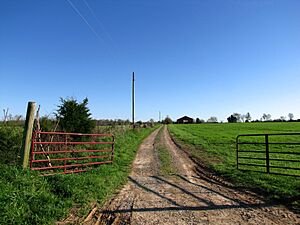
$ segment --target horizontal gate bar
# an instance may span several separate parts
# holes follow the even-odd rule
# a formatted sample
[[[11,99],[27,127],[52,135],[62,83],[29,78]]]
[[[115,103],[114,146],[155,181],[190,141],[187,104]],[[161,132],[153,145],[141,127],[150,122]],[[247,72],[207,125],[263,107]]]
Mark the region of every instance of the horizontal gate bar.
[[[239,156],[239,159],[248,159],[261,160],[266,160],[266,158],[259,158],[251,157],[247,157]]]
[[[238,142],[237,144],[241,145],[254,144],[260,144],[264,145],[266,143],[260,142]]]
[[[34,132],[33,137],[30,164],[31,170],[40,171],[45,171],[46,176],[58,174],[67,174],[87,171],[90,166],[112,163],[114,158],[114,154],[115,138],[113,134],[88,134],[76,133],[54,132]],[[51,138],[55,135],[59,135],[58,140],[52,141],[42,141],[39,135],[39,141],[37,138],[37,134],[49,135]],[[77,136],[95,137],[90,140],[88,141],[80,140],[76,141],[73,138]],[[111,140],[105,140],[108,138],[101,140],[95,138],[98,137],[111,137]],[[69,154],[86,153],[85,155],[77,157]],[[36,155],[47,156],[47,159],[39,157],[41,159],[35,159]],[[48,163],[49,167],[44,165],[41,166],[37,163]],[[56,158],[50,158],[51,156],[56,155]],[[60,150],[54,150],[58,147],[59,145]],[[56,162],[56,165],[51,165],[51,163]],[[76,146],[82,149],[76,150]],[[44,151],[46,147],[50,151]],[[104,153],[102,154],[95,154],[97,153]],[[53,171],[57,169],[59,171]],[[95,149],[88,149],[93,148]]]
[[[109,136],[113,137],[115,135],[111,134],[90,134],[74,133],[58,132],[44,132],[40,131],[38,132],[34,132],[37,134],[45,134],[60,135],[65,135],[80,136]]]
[[[89,152],[112,152],[111,148],[110,150],[68,150],[54,151],[36,152],[32,152],[32,154],[42,154],[46,155],[51,154],[69,153],[74,153]]]
[[[277,152],[271,151],[268,153],[277,154],[287,154],[296,155],[300,155],[300,152]]]
[[[285,169],[298,170],[300,170],[300,168],[289,167],[281,166],[270,166],[270,168],[274,168]]]
[[[105,155],[101,156],[91,156],[79,157],[75,158],[77,157],[63,158],[56,158],[48,160],[49,159],[41,160],[32,160],[33,164],[35,161],[36,163],[41,162],[47,162],[58,161],[73,160],[77,160],[92,159],[96,159],[109,158],[112,156],[108,155]]]
[[[60,169],[76,167],[80,167],[84,166],[95,165],[105,164],[112,163],[112,162],[110,159],[109,161],[99,162],[93,162],[81,164],[75,164],[59,166],[45,167],[38,167],[34,168],[36,167],[31,168],[31,170],[37,170],[35,171],[45,170]]]
[[[281,142],[268,142],[268,144],[272,144],[285,145],[300,145],[300,143],[298,142],[287,142],[289,143]],[[265,143],[263,142],[238,142],[237,144],[241,145],[254,144],[260,144],[265,145]]]
[[[237,136],[237,138],[239,137],[254,136],[266,136],[264,135],[273,136],[279,136],[283,135],[281,136],[288,135],[300,135],[300,133],[295,132],[293,133],[275,133],[271,134],[273,133],[267,134],[242,134]]]
[[[265,153],[265,151],[257,150],[259,151],[253,150],[238,150],[239,154],[241,152],[246,152],[259,153]]]
[[[295,175],[288,170],[294,170],[299,171],[300,167],[290,167],[296,165],[294,164],[289,167],[288,163],[300,163],[300,158],[288,159],[294,156],[300,155],[299,149],[294,146],[300,145],[300,142],[295,142],[295,140],[291,140],[291,143],[287,138],[287,142],[282,142],[281,140],[278,142],[269,142],[269,138],[273,136],[289,136],[296,135],[300,136],[300,133],[288,133],[254,134],[244,134],[236,136],[236,157],[237,169],[249,171],[254,171],[251,169],[254,167],[266,167],[266,173],[271,174],[277,174],[289,176],[300,176],[300,175]],[[261,145],[265,146],[265,150],[257,151],[252,149],[250,150],[240,150],[241,146],[245,146],[249,145]],[[265,154],[265,159],[263,158],[255,157],[251,157],[251,154],[243,156],[239,153],[251,153],[255,156],[254,153],[261,153]],[[277,145],[282,147],[286,146],[285,151],[279,151],[275,149],[271,149],[274,151],[270,151],[270,145]],[[242,137],[259,137],[264,137],[264,141],[260,140],[258,141],[254,140],[251,142],[249,138],[245,140],[245,139],[241,141]],[[265,160],[265,165],[253,164],[250,160]],[[287,174],[279,172],[273,172],[269,169],[281,169],[289,171],[290,174]],[[277,165],[270,165],[270,162],[282,162],[288,165],[283,166]],[[248,169],[239,168],[239,165],[251,166],[253,167]],[[248,160],[249,159],[249,163],[241,163],[238,161],[243,159]],[[290,156],[287,160],[285,157],[279,157],[279,155],[283,155]],[[289,146],[293,146],[292,153],[288,147]],[[272,163],[275,164],[280,164],[278,163]]]
[[[280,161],[285,162],[300,162],[300,160],[296,160],[290,159],[292,160],[286,159],[270,159],[270,161],[277,161],[282,162]]]
[[[76,145],[76,144],[79,145],[90,144],[94,145],[99,144],[112,144],[115,142],[70,142],[66,141],[58,142],[35,142],[34,140],[33,144],[44,144],[59,145],[73,144]]]
[[[267,166],[265,165],[254,164],[248,163],[238,163],[238,165],[243,165],[252,166],[265,167]]]

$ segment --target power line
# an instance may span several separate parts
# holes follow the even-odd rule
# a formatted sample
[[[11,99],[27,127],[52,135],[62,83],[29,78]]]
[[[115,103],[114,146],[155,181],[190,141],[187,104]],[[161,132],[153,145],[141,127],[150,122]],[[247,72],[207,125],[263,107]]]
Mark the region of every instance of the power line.
[[[106,29],[102,22],[99,19],[92,8],[90,6],[86,0],[83,0],[83,1],[91,13],[92,15],[95,19],[101,28],[102,30],[105,34],[110,40],[114,45],[114,41],[109,33]]]
[[[75,11],[82,19],[86,24],[89,28],[96,36],[97,37],[102,41],[104,41],[99,35],[96,31],[85,18],[76,7],[71,1],[72,0],[66,0],[71,6]]]
[[[85,23],[98,39],[102,41],[104,44],[105,42],[105,41],[98,33],[93,27],[87,20],[80,12],[77,7],[73,4],[71,0],[66,0],[71,6],[74,10],[81,18]],[[109,54],[110,54],[114,62],[115,60],[116,62],[116,58],[115,56],[111,50],[112,49],[107,48],[107,46],[106,44],[105,46],[107,49]],[[91,14],[94,14],[92,9],[90,8],[88,4],[86,4],[91,12],[93,13]],[[98,22],[100,23],[99,19]],[[85,3],[87,3],[86,1]],[[95,15],[94,16],[95,18]]]

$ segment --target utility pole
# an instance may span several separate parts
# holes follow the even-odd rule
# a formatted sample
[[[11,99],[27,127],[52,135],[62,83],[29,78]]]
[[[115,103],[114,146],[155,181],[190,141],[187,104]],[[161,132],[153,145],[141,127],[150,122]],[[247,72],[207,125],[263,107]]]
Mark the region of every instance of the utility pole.
[[[134,122],[135,114],[135,76],[133,71],[132,76],[132,116],[133,130],[135,127],[135,120]]]
[[[161,112],[159,110],[159,122],[161,122]]]

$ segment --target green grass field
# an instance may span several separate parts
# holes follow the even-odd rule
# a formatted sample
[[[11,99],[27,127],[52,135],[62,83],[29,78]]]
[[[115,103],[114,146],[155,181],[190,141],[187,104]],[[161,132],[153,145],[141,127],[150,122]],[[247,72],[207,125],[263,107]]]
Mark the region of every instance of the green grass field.
[[[0,171],[1,175],[0,180],[0,224],[53,224],[54,222],[67,216],[70,209],[80,216],[84,216],[95,205],[101,205],[110,197],[125,183],[138,147],[144,138],[148,136],[155,128],[139,129],[134,131],[131,129],[121,130],[119,129],[114,133],[116,138],[115,147],[115,161],[111,164],[101,165],[91,172],[65,175],[58,175],[46,177],[42,177],[36,172],[21,169],[4,161],[0,162]],[[2,143],[0,151],[7,151],[7,147],[10,147],[6,143]],[[12,138],[16,136],[16,140],[20,140],[19,135],[13,135]],[[13,156],[17,150],[13,150]],[[5,137],[3,140],[10,139]]]
[[[300,132],[300,123],[242,123],[226,124],[208,124],[176,125],[169,125],[170,133],[179,144],[188,149],[194,159],[203,162],[219,174],[228,179],[236,183],[245,187],[258,189],[270,198],[280,200],[289,204],[295,204],[299,205],[300,181],[300,177],[292,177],[259,173],[258,172],[244,171],[237,170],[236,165],[236,136],[242,134],[272,133],[291,132]],[[292,145],[270,145],[270,151],[281,151],[300,152],[300,146]],[[291,137],[281,136],[271,136],[269,142],[300,142],[300,135]],[[259,144],[255,145],[244,145],[240,147],[245,149],[264,150],[266,145]],[[274,161],[270,165],[277,165],[295,167],[300,168],[299,163],[278,162]],[[263,137],[254,138],[242,137],[240,141],[247,142],[263,142]],[[272,153],[271,158],[285,157],[285,159],[300,159],[299,155],[290,156],[286,156],[279,154]],[[265,157],[255,153],[243,153],[245,157]],[[260,163],[265,163],[258,160],[239,161],[241,162]],[[274,172],[287,173],[287,171],[280,169],[273,169]],[[299,174],[300,170],[290,170],[288,173]],[[257,168],[254,170],[262,171],[266,168]],[[253,169],[253,167],[246,167],[245,165],[244,169]]]

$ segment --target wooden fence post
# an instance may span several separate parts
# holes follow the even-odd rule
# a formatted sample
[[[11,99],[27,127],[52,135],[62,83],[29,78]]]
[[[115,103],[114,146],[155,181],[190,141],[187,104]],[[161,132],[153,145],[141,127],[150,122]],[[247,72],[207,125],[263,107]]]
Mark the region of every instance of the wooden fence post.
[[[23,168],[24,169],[28,168],[30,152],[32,135],[33,129],[34,119],[36,104],[35,102],[28,102],[27,112],[26,117],[25,125],[24,129],[22,146],[21,153],[21,159],[20,163]]]

